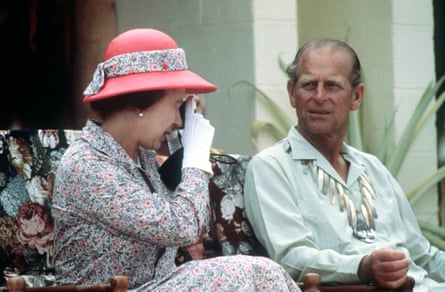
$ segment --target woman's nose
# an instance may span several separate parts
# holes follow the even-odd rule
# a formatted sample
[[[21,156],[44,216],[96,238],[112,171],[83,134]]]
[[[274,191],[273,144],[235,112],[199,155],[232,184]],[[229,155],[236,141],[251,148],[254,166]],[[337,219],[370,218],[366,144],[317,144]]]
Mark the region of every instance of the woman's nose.
[[[184,126],[185,121],[183,116],[180,112],[176,114],[175,120],[174,122],[177,128],[182,129]]]

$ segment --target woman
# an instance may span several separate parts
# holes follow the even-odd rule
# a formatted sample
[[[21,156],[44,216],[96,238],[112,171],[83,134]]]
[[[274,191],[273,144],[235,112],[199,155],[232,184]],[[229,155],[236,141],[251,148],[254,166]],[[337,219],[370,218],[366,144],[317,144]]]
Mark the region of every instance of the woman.
[[[222,257],[188,262],[178,267],[174,266],[177,247],[195,244],[206,230],[209,222],[209,209],[208,182],[212,172],[208,157],[213,137],[214,129],[201,113],[195,111],[196,101],[195,97],[184,98],[192,93],[208,93],[216,90],[215,86],[187,69],[185,55],[173,39],[164,33],[153,29],[133,29],[118,36],[109,44],[104,62],[99,64],[92,81],[84,93],[84,99],[99,115],[101,122],[88,120],[83,130],[82,137],[66,151],[60,163],[56,178],[52,210],[55,222],[56,246],[56,279],[63,284],[87,284],[105,282],[112,274],[128,275],[130,287],[142,291],[187,289],[210,290],[253,290],[298,291],[298,288],[281,266],[266,258],[243,256]],[[166,137],[182,127],[183,160],[181,181],[173,192],[164,185],[159,175],[155,152],[166,142]],[[186,102],[184,126],[180,114],[180,107]]]

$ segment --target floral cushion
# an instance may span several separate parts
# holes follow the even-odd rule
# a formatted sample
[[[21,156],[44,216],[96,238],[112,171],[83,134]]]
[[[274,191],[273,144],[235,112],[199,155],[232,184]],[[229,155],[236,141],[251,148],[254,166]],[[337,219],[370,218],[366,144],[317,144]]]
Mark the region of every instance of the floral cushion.
[[[257,255],[267,256],[266,252],[256,238],[246,215],[244,204],[244,192],[243,192],[245,172],[251,156],[236,154],[212,154],[211,159],[214,175],[211,180],[209,185],[209,189],[213,212],[212,228],[211,236],[217,240],[221,251],[221,255],[232,255],[236,254]]]
[[[50,208],[55,171],[62,155],[69,145],[80,135],[80,131],[66,130],[14,130],[12,131],[0,131],[0,271],[4,272],[4,277],[0,277],[0,287],[5,285],[5,277],[23,274],[29,285],[36,286],[48,285],[53,282],[53,259],[54,255],[53,244],[54,236],[52,219],[50,213]]]

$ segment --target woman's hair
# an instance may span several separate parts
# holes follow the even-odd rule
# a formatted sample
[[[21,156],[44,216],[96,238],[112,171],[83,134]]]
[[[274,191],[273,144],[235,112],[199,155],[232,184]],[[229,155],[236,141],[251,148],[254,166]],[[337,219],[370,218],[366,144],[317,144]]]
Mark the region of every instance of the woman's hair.
[[[292,81],[292,85],[296,83],[299,77],[299,68],[302,56],[307,51],[311,49],[317,49],[325,47],[329,47],[333,50],[341,50],[349,54],[352,65],[350,71],[350,81],[353,87],[357,86],[361,81],[361,65],[358,57],[355,51],[346,43],[342,41],[336,39],[326,38],[311,41],[302,46],[298,51],[292,63],[288,66],[286,71],[289,78]]]
[[[165,90],[153,90],[155,91],[150,91],[131,93],[101,100],[95,101],[90,103],[91,108],[103,119],[113,113],[121,110],[125,108],[132,107],[137,108],[143,110],[153,105],[158,101],[165,96]]]

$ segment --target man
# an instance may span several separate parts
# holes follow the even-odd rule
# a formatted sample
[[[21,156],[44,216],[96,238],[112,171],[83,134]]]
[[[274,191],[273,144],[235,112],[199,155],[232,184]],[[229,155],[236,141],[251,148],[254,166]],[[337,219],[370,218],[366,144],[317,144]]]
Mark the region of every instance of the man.
[[[376,157],[358,150],[344,143],[350,111],[357,110],[363,98],[364,86],[360,79],[360,62],[354,50],[344,42],[331,39],[320,39],[308,43],[301,48],[287,71],[289,78],[287,88],[292,107],[296,109],[298,124],[290,129],[287,138],[253,157],[247,169],[245,184],[245,199],[247,215],[258,238],[273,259],[283,265],[296,280],[300,280],[306,272],[316,272],[320,274],[323,282],[352,283],[372,283],[385,288],[396,288],[402,285],[408,275],[416,279],[416,287],[437,285],[445,280],[445,253],[430,245],[427,239],[422,235],[410,206],[400,186],[385,167]]]

